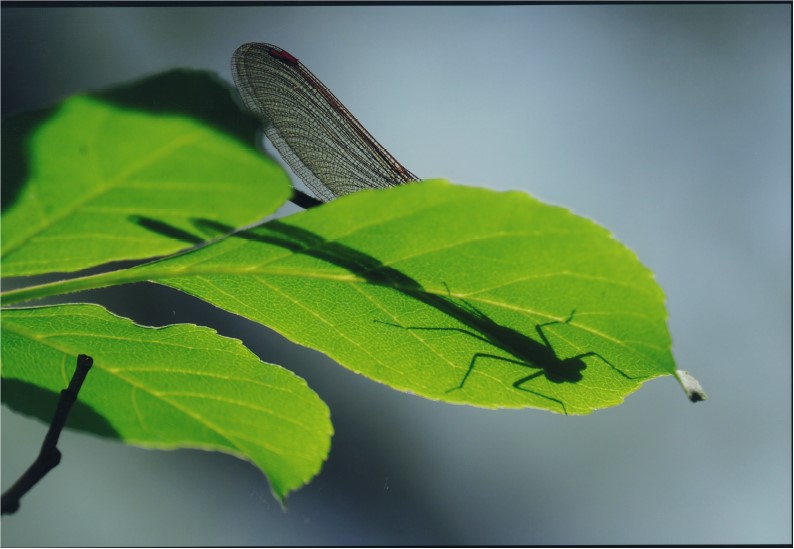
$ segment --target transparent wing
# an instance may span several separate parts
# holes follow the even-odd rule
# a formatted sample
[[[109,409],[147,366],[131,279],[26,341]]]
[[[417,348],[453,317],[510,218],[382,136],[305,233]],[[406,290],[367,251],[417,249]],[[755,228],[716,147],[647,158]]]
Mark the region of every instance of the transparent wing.
[[[416,176],[407,170],[382,147],[323,84],[293,56],[278,47],[263,43],[247,43],[238,48],[233,55],[232,64],[233,77],[246,106],[260,118],[265,134],[291,168],[323,201],[368,188],[385,188],[416,180]]]

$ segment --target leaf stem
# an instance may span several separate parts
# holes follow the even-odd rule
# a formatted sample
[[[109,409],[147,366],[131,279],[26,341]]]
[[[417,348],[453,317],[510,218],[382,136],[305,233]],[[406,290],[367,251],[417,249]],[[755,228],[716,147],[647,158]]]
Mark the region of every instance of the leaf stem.
[[[134,268],[127,268],[70,279],[16,289],[0,293],[0,305],[4,306],[43,298],[58,295],[136,282],[144,281],[152,278],[152,271],[141,272]]]

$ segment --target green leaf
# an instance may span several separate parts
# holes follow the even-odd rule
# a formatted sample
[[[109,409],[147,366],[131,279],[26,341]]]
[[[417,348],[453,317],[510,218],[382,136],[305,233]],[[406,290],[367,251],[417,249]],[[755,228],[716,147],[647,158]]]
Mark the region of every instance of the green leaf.
[[[275,365],[263,363],[237,340],[221,337],[211,329],[184,324],[155,328],[142,327],[112,314],[97,305],[84,304],[2,310],[2,400],[16,410],[36,415],[49,423],[54,408],[55,394],[67,386],[78,354],[87,354],[95,360],[78,397],[79,406],[70,417],[70,427],[117,438],[129,444],[161,449],[192,448],[222,451],[251,461],[268,476],[274,495],[281,499],[317,474],[329,450],[332,428],[327,407],[302,379]]]
[[[275,211],[291,194],[287,175],[272,161],[253,149],[255,123],[236,106],[227,87],[207,73],[175,71],[100,93],[70,97],[52,110],[17,115],[3,122],[3,174],[2,259],[4,276],[32,275],[55,271],[73,271],[116,260],[140,259],[172,253],[218,235],[194,222],[198,219],[237,228],[254,222]]]
[[[297,343],[322,351],[345,367],[397,389],[438,400],[487,407],[533,407],[574,415],[618,404],[646,380],[675,372],[662,291],[636,256],[601,227],[562,208],[548,206],[520,192],[501,193],[428,181],[383,191],[355,193],[312,210],[262,225],[194,251],[123,272],[131,279],[148,279],[177,288],[232,312],[271,327]]]

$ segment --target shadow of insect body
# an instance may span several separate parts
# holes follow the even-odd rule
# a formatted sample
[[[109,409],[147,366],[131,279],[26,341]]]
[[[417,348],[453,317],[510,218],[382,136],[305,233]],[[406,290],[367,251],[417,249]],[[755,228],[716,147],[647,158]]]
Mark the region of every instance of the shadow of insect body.
[[[512,383],[514,389],[530,393],[558,404],[567,416],[567,410],[563,401],[527,387],[527,383],[543,375],[550,382],[555,384],[576,383],[583,379],[583,372],[587,367],[584,359],[590,357],[598,358],[625,379],[637,379],[628,375],[612,364],[599,354],[592,351],[565,358],[559,358],[544,331],[544,328],[556,324],[569,324],[577,311],[573,310],[566,320],[550,322],[534,325],[541,342],[533,339],[511,328],[498,324],[470,303],[463,301],[465,308],[447,299],[446,307],[438,307],[471,328],[406,326],[380,321],[375,322],[414,331],[455,331],[473,337],[498,348],[512,356],[512,358],[492,353],[480,352],[474,354],[463,377],[458,385],[447,390],[448,393],[462,389],[473,371],[479,359],[493,359],[536,370]]]

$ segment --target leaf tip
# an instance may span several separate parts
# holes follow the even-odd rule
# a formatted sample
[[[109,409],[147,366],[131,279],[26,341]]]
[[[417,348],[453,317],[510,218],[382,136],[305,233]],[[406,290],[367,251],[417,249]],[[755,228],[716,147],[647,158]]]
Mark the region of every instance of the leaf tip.
[[[681,385],[690,401],[695,402],[707,400],[708,397],[697,379],[692,376],[689,372],[681,370],[676,370],[675,376]]]

